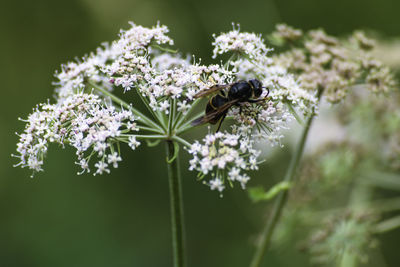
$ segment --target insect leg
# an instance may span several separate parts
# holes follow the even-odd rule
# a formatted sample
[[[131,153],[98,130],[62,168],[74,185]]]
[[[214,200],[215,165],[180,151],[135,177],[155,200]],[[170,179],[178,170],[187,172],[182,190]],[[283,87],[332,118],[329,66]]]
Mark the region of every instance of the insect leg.
[[[268,97],[263,97],[265,98],[257,99],[248,99],[248,102],[251,103],[258,103],[268,100]]]
[[[221,126],[223,121],[225,118],[227,114],[227,111],[222,117],[220,121],[217,129],[216,132],[219,132]]]

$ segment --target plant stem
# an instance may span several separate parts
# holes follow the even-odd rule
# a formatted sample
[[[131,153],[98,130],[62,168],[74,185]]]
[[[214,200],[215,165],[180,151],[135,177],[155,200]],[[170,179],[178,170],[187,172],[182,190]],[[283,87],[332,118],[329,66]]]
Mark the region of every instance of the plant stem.
[[[265,227],[262,233],[260,242],[258,246],[251,262],[250,267],[259,267],[264,256],[270,244],[273,233],[278,222],[281,216],[283,208],[286,203],[288,198],[289,190],[283,190],[277,197],[274,203],[271,215],[269,217],[265,225]],[[315,115],[314,109],[312,113],[307,120],[301,136],[300,142],[298,144],[294,155],[292,156],[289,167],[286,173],[283,181],[290,183],[294,180],[296,171],[303,153],[308,134]],[[322,89],[319,89],[317,96],[319,101],[322,94]]]
[[[195,119],[199,118],[204,115],[204,112],[201,112],[197,114],[191,119],[185,123],[178,126],[177,127],[178,129],[177,134],[182,134],[189,130],[194,129],[192,128],[197,127],[191,124]],[[199,126],[198,124],[197,126]]]
[[[184,139],[180,137],[176,136],[172,136],[172,139],[180,143],[188,148],[191,148],[191,144]]]
[[[179,164],[179,157],[178,157],[170,163],[168,165],[169,188],[170,194],[171,219],[172,235],[173,259],[173,267],[185,267],[184,249],[185,251],[184,240],[184,228],[183,207],[183,203],[182,194],[180,173]],[[167,140],[166,145],[166,151],[168,159],[173,158],[175,153],[174,149],[174,141],[170,140]]]
[[[169,104],[170,102],[170,112],[168,117],[167,132],[171,137],[173,134],[173,122],[175,117],[176,105],[176,100],[174,99],[175,100],[170,99]]]
[[[136,90],[136,93],[142,101],[142,102],[153,117],[158,120],[158,121],[163,129],[166,130],[166,125],[165,125],[161,114],[157,111],[157,112],[152,109],[149,104],[148,100],[143,96],[139,90]]]

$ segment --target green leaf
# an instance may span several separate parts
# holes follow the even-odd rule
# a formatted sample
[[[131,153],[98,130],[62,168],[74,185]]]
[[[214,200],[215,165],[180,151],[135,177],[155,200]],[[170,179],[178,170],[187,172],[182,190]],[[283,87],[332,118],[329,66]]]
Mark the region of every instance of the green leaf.
[[[270,188],[266,193],[262,187],[257,187],[249,188],[249,196],[252,200],[253,202],[266,201],[273,199],[276,195],[282,191],[287,190],[291,187],[291,183],[284,181],[279,183],[278,183],[271,188]]]

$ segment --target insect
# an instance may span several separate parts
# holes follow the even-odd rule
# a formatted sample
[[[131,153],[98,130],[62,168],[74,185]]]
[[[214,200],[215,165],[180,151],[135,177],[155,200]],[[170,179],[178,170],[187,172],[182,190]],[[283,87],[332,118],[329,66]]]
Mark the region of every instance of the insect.
[[[219,120],[217,131],[218,132],[229,110],[233,106],[240,106],[240,110],[243,103],[256,103],[265,100],[269,93],[268,88],[262,87],[262,83],[256,79],[252,79],[248,81],[240,81],[225,85],[215,85],[209,89],[203,90],[197,93],[194,98],[204,97],[217,92],[219,93],[212,97],[208,101],[205,111],[205,115],[193,121],[192,124],[194,126],[206,123],[216,124]],[[258,99],[262,93],[262,88],[267,88],[267,94],[264,98]]]

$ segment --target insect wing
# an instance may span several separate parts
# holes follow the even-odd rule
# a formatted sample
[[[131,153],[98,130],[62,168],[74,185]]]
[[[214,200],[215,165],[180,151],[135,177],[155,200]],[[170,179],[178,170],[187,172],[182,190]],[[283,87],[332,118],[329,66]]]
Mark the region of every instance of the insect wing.
[[[194,98],[204,97],[229,87],[231,85],[215,85],[211,87],[210,88],[199,91],[198,93],[194,95]]]
[[[228,110],[231,107],[240,100],[236,99],[234,100],[232,100],[219,107],[219,108],[214,111],[206,113],[205,115],[195,120],[191,123],[193,127],[201,124],[208,123],[214,124],[219,121],[219,120]]]

